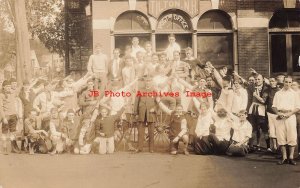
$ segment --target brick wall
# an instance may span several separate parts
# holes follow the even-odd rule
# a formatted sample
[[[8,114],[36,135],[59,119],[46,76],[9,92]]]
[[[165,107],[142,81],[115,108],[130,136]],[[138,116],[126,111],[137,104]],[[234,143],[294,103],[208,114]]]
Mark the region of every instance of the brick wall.
[[[237,5],[236,0],[220,0],[219,9],[224,11],[228,13],[235,13],[237,10]]]
[[[268,46],[268,32],[267,28],[240,28],[238,32],[238,53],[239,67],[239,71],[240,75],[245,77],[249,75],[249,68],[253,68],[259,73],[263,74],[264,76],[268,76],[269,74],[269,69]]]

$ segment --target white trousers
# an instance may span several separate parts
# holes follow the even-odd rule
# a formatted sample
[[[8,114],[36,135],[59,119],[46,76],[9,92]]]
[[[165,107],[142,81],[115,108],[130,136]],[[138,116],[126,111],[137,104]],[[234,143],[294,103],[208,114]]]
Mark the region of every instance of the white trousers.
[[[95,142],[99,143],[99,154],[107,154],[105,153],[112,154],[114,151],[114,136],[108,138],[102,137],[97,137],[95,140]]]
[[[287,119],[280,120],[276,120],[276,132],[277,140],[279,145],[285,145],[296,146],[297,144],[297,130],[296,117],[297,116],[293,115]]]

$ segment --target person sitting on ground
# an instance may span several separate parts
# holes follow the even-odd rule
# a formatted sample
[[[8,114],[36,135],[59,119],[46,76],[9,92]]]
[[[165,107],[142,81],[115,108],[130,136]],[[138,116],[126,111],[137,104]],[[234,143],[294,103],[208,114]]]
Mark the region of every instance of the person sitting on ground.
[[[233,126],[233,131],[232,142],[227,151],[226,154],[232,156],[244,156],[247,154],[248,150],[248,142],[252,135],[252,126],[247,120],[247,112],[246,110],[242,110],[238,113],[238,117],[232,115],[233,121],[234,119]]]
[[[25,125],[24,136],[26,136],[28,140],[29,154],[33,155],[35,153],[40,153],[44,154],[48,153],[48,147],[46,143],[48,140],[48,133],[44,130],[41,129],[41,121],[37,115],[37,111],[35,109],[31,109],[31,110],[28,116],[25,120]]]
[[[169,136],[170,140],[170,147],[171,153],[172,155],[176,155],[178,151],[179,143],[179,141],[183,141],[184,145],[184,153],[185,155],[189,155],[189,153],[187,149],[189,138],[188,136],[187,121],[183,112],[183,108],[182,105],[178,104],[175,109],[174,111],[169,109],[160,99],[161,98],[157,97],[156,100],[158,103],[160,108],[166,113],[170,115],[171,115],[169,124],[170,126]]]
[[[199,114],[197,122],[195,131],[196,137],[194,141],[194,152],[199,155],[209,155],[213,154],[213,149],[211,145],[208,140],[208,137],[210,133],[210,129],[212,124],[213,124],[212,114],[209,110],[209,104],[206,102],[202,102],[200,103],[197,99],[193,98],[195,105],[199,112]]]
[[[232,121],[227,112],[224,108],[220,108],[217,112],[217,114],[216,116],[213,112],[214,126],[214,133],[211,133],[208,138],[209,143],[212,145],[214,152],[214,154],[218,155],[222,155],[226,154],[226,152],[230,144],[231,130],[233,122]]]
[[[53,146],[53,150],[50,154],[54,155],[55,154],[59,154],[63,152],[64,150],[65,145],[69,145],[71,144],[66,134],[60,131],[60,125],[58,115],[58,109],[56,108],[52,108],[50,112],[51,112],[50,127],[50,138],[52,142]]]

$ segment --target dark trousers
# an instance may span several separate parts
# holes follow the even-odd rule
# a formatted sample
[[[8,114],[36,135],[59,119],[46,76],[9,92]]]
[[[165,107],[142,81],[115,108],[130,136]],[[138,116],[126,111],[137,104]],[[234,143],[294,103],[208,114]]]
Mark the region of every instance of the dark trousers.
[[[197,123],[198,118],[196,116],[194,117],[190,115],[187,115],[186,118],[187,118],[189,133],[189,144],[193,145],[195,140],[195,131]]]
[[[194,145],[194,150],[196,154],[201,155],[209,155],[214,154],[214,150],[213,147],[208,140],[208,137],[210,136],[204,136],[200,139],[199,137],[196,137]]]
[[[185,150],[187,149],[189,138],[188,140],[188,135],[182,135],[184,136],[180,138],[178,142],[174,143],[173,141],[175,138],[175,136],[171,136],[170,139],[170,150],[171,152],[176,151],[178,151],[179,147],[179,143],[181,140],[184,144],[184,148]]]
[[[226,153],[227,155],[232,156],[242,156],[240,157],[246,156],[246,155],[248,152],[248,146],[246,145],[236,146],[235,144],[231,144],[228,149]]]
[[[144,142],[145,132],[146,123],[144,122],[139,122],[138,125],[138,150],[142,151],[143,149]],[[152,123],[147,123],[148,129],[149,148],[150,151],[153,151],[154,149],[154,129],[155,123],[151,122]]]
[[[7,134],[9,130],[12,133],[16,132],[16,130],[17,120],[18,122],[17,117],[16,115],[9,115],[11,116],[7,117],[8,124],[6,124],[2,123],[2,132],[3,134]]]
[[[214,154],[218,155],[222,155],[226,154],[226,152],[229,146],[230,146],[230,142],[225,140],[220,141],[215,135],[216,134],[211,134],[208,136],[208,140],[211,145],[212,145],[214,152]]]

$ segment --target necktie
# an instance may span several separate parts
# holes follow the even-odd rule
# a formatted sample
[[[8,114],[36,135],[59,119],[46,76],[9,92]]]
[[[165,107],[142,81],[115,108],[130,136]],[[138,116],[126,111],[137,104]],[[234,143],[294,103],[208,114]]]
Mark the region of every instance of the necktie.
[[[114,60],[113,67],[113,75],[116,79],[117,76],[118,70],[118,60]]]

